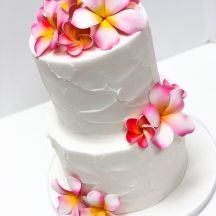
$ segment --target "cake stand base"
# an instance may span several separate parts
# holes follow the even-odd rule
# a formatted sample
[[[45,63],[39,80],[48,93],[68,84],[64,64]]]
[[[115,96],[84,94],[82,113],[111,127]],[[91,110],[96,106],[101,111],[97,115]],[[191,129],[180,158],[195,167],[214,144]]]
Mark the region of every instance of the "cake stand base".
[[[123,215],[126,216],[159,216],[163,215],[170,216],[195,216],[200,214],[203,209],[207,206],[213,195],[216,188],[216,147],[214,141],[206,128],[198,120],[194,119],[196,125],[196,129],[194,133],[190,135],[186,136],[186,146],[188,153],[188,167],[184,178],[179,186],[165,199],[156,205],[141,211]],[[57,194],[52,190],[50,182],[54,179],[59,179],[61,183],[67,184],[61,167],[60,162],[56,156],[52,161],[50,169],[48,183],[50,200],[55,210],[57,206]]]

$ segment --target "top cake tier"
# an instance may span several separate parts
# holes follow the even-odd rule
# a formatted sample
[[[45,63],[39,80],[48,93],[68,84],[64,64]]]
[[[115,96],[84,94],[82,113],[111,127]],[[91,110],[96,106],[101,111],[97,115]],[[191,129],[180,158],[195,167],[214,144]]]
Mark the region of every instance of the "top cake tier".
[[[118,30],[120,42],[111,49],[105,51],[96,45],[90,49],[83,52],[78,57],[72,57],[62,50],[56,51],[54,50],[39,57],[36,55],[34,47],[36,38],[31,36],[30,41],[30,45],[34,58],[42,79],[49,93],[59,118],[59,122],[74,132],[85,134],[104,134],[120,132],[124,129],[124,123],[126,119],[139,115],[148,99],[148,93],[153,83],[158,82],[159,78],[156,63],[150,30],[147,17],[145,11],[141,5],[138,6],[145,20],[145,25],[142,31],[139,31],[129,36]]]

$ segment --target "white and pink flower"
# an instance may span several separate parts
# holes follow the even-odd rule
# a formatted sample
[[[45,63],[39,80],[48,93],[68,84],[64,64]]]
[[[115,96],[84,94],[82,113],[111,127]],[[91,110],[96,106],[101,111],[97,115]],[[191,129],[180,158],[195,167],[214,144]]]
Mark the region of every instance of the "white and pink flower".
[[[61,0],[44,0],[44,4],[40,9],[37,16],[37,21],[32,26],[32,34],[35,39],[34,49],[37,57],[38,57],[44,54],[48,51],[52,51],[57,49],[62,46],[66,48],[67,53],[72,56],[77,56],[84,50],[91,48],[95,44],[100,48],[104,50],[110,49],[119,42],[120,39],[119,34],[123,34],[130,35],[143,29],[145,24],[145,20],[138,6],[139,0]],[[65,22],[67,30],[63,28]],[[70,27],[70,31],[68,32],[68,27]],[[67,24],[71,21],[71,25]],[[90,31],[91,28],[91,35]]]
[[[72,56],[77,56],[81,54],[83,50],[85,50],[90,49],[93,45],[93,40],[90,33],[90,29],[78,29],[75,27],[68,21],[63,26],[63,32],[59,37],[59,44],[60,44],[66,47],[67,53]]]
[[[80,214],[80,216],[114,216],[114,212],[118,209],[120,205],[120,201],[118,197],[116,195],[112,194],[105,195],[99,191],[93,190],[87,194],[86,200],[88,207],[86,208],[81,209]]]
[[[193,132],[195,128],[194,124],[187,115],[183,114],[182,111],[184,107],[184,99],[186,96],[186,92],[177,85],[176,84],[170,85],[167,80],[164,80],[162,84],[158,83],[154,85],[149,94],[149,104],[145,106],[141,118],[146,119],[144,125],[140,127],[139,121],[131,120],[129,119],[126,123],[126,127],[128,131],[126,137],[128,142],[131,143],[137,142],[140,147],[144,147],[139,143],[146,142],[145,140],[149,140],[159,148],[163,149],[169,146],[173,141],[175,134],[179,136],[184,136],[188,134]]]
[[[88,193],[85,187],[77,177],[70,176],[68,180],[70,188],[69,190],[62,187],[56,179],[52,183],[52,188],[60,195],[58,198],[58,204],[57,211],[58,215],[84,216],[114,216],[114,212],[119,208],[120,204],[120,200],[116,195],[112,194],[107,195],[96,190],[92,190]]]
[[[95,35],[94,36],[94,40],[97,46],[102,49],[106,50],[110,49],[118,43],[120,39],[119,32],[121,32],[127,35],[130,35],[136,32],[143,30],[145,24],[145,20],[142,14],[139,9],[131,5],[135,5],[140,1],[134,0],[81,0],[85,6],[75,10],[72,19],[72,24],[78,28],[83,29],[92,27],[96,27]]]
[[[60,195],[58,198],[58,202],[59,204],[57,208],[57,213],[60,215],[64,215],[79,216],[80,214],[80,209],[84,207],[82,200],[81,189],[82,185],[80,181],[77,178],[71,177],[68,182],[69,182],[70,190],[65,189],[59,184],[58,180],[54,180],[52,183],[52,187],[56,192],[60,194]]]
[[[48,50],[55,50],[58,44],[58,34],[60,30],[61,32],[62,25],[68,18],[68,13],[66,13],[63,9],[59,7],[59,3],[56,1],[51,1],[45,0],[44,3],[43,7],[40,8],[38,12],[37,18],[37,22],[32,25],[32,29],[31,31],[36,40],[34,48],[37,56],[41,56],[43,54]]]

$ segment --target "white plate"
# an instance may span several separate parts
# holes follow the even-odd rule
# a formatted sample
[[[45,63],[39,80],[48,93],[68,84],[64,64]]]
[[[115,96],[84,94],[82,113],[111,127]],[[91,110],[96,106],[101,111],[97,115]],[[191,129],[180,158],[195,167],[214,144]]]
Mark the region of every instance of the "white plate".
[[[188,167],[184,179],[174,192],[172,193],[165,199],[156,205],[147,209],[141,211],[128,214],[123,216],[159,216],[163,215],[170,216],[195,216],[199,214],[206,206],[209,202],[213,195],[216,188],[216,148],[215,143],[211,136],[205,127],[198,120],[194,119],[196,125],[196,129],[194,133],[190,135],[186,136],[186,145],[188,153],[188,160],[189,158]],[[51,164],[49,176],[49,193],[52,205],[56,210],[57,204],[57,195],[50,186],[51,181],[56,178],[65,184],[67,184],[60,163],[59,159],[55,156]]]

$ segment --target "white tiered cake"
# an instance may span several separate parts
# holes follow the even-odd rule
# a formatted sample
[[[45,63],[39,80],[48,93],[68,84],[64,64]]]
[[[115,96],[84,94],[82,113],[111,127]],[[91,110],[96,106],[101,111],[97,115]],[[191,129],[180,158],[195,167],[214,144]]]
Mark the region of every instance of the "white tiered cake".
[[[146,13],[141,5],[136,5],[136,9],[130,9],[138,1],[133,1],[128,10],[138,10],[145,21],[144,30],[136,31],[132,36],[120,35],[120,42],[111,49],[105,51],[95,46],[91,49],[86,51],[77,57],[72,57],[64,52],[64,50],[47,52],[38,58],[36,45],[35,37],[31,35],[30,44],[33,55],[42,79],[50,95],[55,108],[50,108],[49,137],[61,162],[66,178],[70,180],[71,176],[77,176],[83,184],[91,190],[117,195],[120,200],[121,204],[116,213],[121,214],[137,211],[156,204],[170,194],[182,180],[187,166],[187,154],[184,143],[184,138],[175,136],[173,144],[162,151],[150,142],[149,148],[140,148],[135,145],[130,145],[125,138],[126,131],[124,126],[127,119],[139,116],[149,99],[148,95],[153,85],[157,83],[159,79],[149,25]],[[85,5],[80,9],[75,10],[84,10]],[[80,1],[85,3],[89,1]]]

